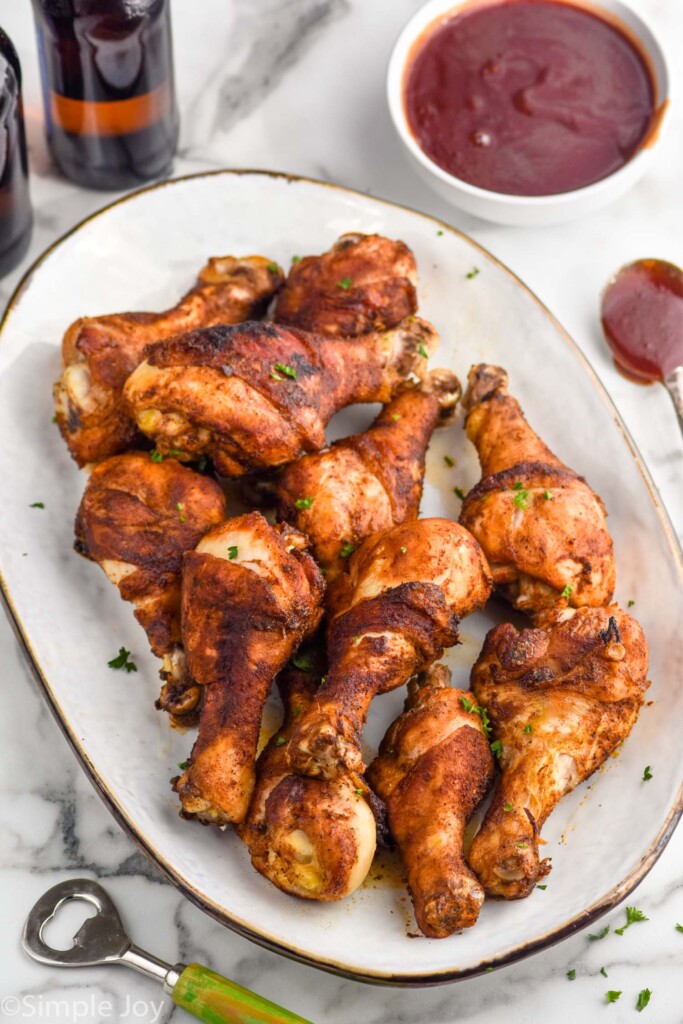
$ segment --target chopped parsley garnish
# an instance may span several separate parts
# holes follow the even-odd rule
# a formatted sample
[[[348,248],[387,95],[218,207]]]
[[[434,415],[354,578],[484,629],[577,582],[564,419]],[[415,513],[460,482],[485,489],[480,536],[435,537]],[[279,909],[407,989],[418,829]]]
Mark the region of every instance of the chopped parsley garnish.
[[[640,991],[636,1005],[636,1009],[640,1012],[648,1005],[652,994],[651,990],[646,988]]]
[[[576,979],[576,969],[571,969],[565,973],[568,979],[572,981]]]
[[[297,654],[292,659],[292,663],[294,667],[302,671],[309,671],[312,669],[313,661],[311,656],[307,654]]]
[[[407,547],[403,546],[400,549],[400,550],[402,554],[406,554],[407,552]]]
[[[513,486],[513,490],[517,491],[522,490],[524,485],[521,481],[517,481]]]
[[[681,923],[676,923],[675,928],[677,931],[683,933],[683,925],[679,924]]]
[[[620,997],[623,991],[620,990],[611,990],[606,992],[606,999],[607,1003],[613,1003],[617,1001]]]
[[[525,734],[530,734],[532,731],[532,725],[528,722],[524,727],[522,731]]]
[[[287,742],[285,737],[283,736],[279,736],[275,741],[275,746],[279,747],[284,745]]]
[[[436,231],[437,236],[442,236],[444,235],[444,231],[440,229]]]
[[[179,522],[181,523],[185,523],[187,520],[185,515],[181,513],[179,516]]]
[[[295,255],[291,257],[291,261],[293,265],[301,261],[301,257],[297,255]]]
[[[168,457],[175,457],[177,458],[185,455],[185,452],[180,449],[171,448],[168,453]]]
[[[272,262],[268,264],[267,268],[270,272],[274,273],[278,273],[279,272],[279,268],[277,264],[273,262]]]
[[[455,494],[461,501],[465,499],[465,493],[463,489],[456,485],[453,489]]]
[[[187,522],[186,517],[183,513],[184,506],[182,502],[176,502],[176,508],[179,512],[179,521],[182,523]]]
[[[475,714],[479,716],[481,721],[483,731],[486,736],[490,735],[491,731],[491,726],[489,717],[486,708],[479,705],[475,702],[470,701],[468,697],[461,697],[461,702],[466,712]]]
[[[448,455],[444,455],[444,461],[446,465],[450,468],[451,468],[455,466],[455,461],[451,456],[447,454]]]
[[[507,813],[512,811],[513,806],[511,802],[507,802],[504,806],[503,810]]]
[[[346,276],[342,281],[337,282],[337,286],[341,289],[346,291],[350,288],[352,283],[350,277]]]
[[[527,501],[529,494],[527,490],[521,489],[515,494],[514,501],[514,505],[519,508],[523,510],[528,509],[528,501]]]
[[[235,560],[238,555],[238,546],[234,545],[228,547],[228,554],[229,560]]]
[[[528,843],[525,841],[521,840],[516,842],[516,846],[521,849],[525,849],[528,847]]]
[[[600,974],[607,979],[608,975],[604,966],[600,968]]]
[[[361,788],[357,788],[356,787],[355,792],[359,797],[362,797],[363,795],[363,791]]]
[[[649,781],[653,776],[651,770],[651,765],[647,765],[644,770],[642,780],[645,781]]]
[[[108,662],[108,667],[115,669],[123,669],[128,673],[133,672],[137,672],[137,666],[131,659],[130,661],[131,652],[120,646],[118,655]]]
[[[496,740],[490,744],[490,748],[494,755],[500,759],[502,755],[503,748],[501,740]]]
[[[487,973],[493,972],[494,969],[493,966],[487,966],[486,969],[485,969]]]
[[[475,277],[480,273],[479,268],[475,266],[466,275],[466,279],[471,279]]]
[[[353,637],[353,640],[354,646],[358,646],[362,640],[363,639],[361,635],[357,635]]]
[[[634,606],[635,602],[635,600],[631,599],[629,599],[627,603],[627,607],[629,608]]]
[[[28,507],[35,508],[44,509],[45,507],[44,503],[42,502],[34,502]]]
[[[279,363],[275,365],[274,370],[292,379],[296,380],[297,376],[297,371],[293,368],[285,364]],[[273,372],[271,372],[271,376],[273,376]]]
[[[544,891],[547,889],[547,884],[537,884],[535,888],[540,889]]]
[[[552,500],[553,496],[551,492],[549,490],[545,489],[543,492],[543,496],[544,500]]]
[[[178,764],[178,768],[182,771],[186,771],[189,766],[189,762],[187,759],[186,761],[180,762]]]
[[[567,584],[561,593],[561,596],[568,599],[573,591],[573,588],[571,584]]]
[[[399,421],[402,417],[401,414],[397,414],[395,413],[391,415],[391,419],[395,421]]]
[[[295,508],[304,510],[310,509],[314,502],[314,498],[310,497],[296,499],[295,504]]]
[[[351,543],[347,542],[341,547],[340,555],[342,558],[346,558],[350,556],[356,549],[355,545]]]
[[[52,423],[56,424],[57,422],[57,418],[56,414],[52,416],[51,421]]]
[[[155,448],[150,451],[150,458],[152,462],[157,463],[161,463],[164,458],[163,454]]]
[[[425,347],[422,341],[418,347],[418,351],[419,355],[426,359],[429,359],[429,354]]]
[[[624,931],[634,923],[650,920],[644,915],[643,912],[634,907],[626,907],[626,924],[619,929],[615,929],[615,933],[619,935],[623,935]]]
[[[597,941],[602,939],[609,933],[610,929],[610,925],[608,923],[601,931],[595,934],[588,934],[589,941]]]

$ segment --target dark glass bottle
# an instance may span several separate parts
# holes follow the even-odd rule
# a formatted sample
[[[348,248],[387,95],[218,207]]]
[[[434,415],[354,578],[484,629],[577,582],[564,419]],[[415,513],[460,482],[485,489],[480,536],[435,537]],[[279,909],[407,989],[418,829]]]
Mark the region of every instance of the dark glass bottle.
[[[28,169],[21,94],[21,71],[16,51],[5,33],[0,28],[0,277],[9,272],[25,254],[31,237],[32,217],[28,186]]]
[[[170,173],[178,132],[178,119],[175,98],[169,0],[32,0],[37,29],[48,141],[57,164],[65,175],[84,186],[101,189],[126,189]]]

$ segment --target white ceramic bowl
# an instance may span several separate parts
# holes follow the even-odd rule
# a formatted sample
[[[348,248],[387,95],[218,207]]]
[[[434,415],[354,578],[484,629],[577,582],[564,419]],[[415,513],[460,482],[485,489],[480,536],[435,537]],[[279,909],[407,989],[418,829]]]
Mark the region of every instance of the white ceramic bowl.
[[[387,72],[387,92],[389,108],[394,125],[411,161],[420,175],[440,196],[466,212],[498,223],[535,226],[557,223],[588,214],[621,196],[642,177],[656,151],[663,118],[670,103],[670,78],[664,50],[648,24],[621,0],[603,0],[598,4],[581,1],[581,6],[620,24],[629,36],[637,38],[648,57],[656,86],[655,106],[660,113],[658,129],[626,164],[608,176],[590,185],[567,192],[540,196],[521,196],[494,192],[463,181],[442,168],[423,152],[410,129],[404,103],[404,77],[414,44],[430,26],[435,27],[460,9],[473,6],[473,0],[458,3],[453,0],[429,0],[410,20],[401,32],[392,51]]]

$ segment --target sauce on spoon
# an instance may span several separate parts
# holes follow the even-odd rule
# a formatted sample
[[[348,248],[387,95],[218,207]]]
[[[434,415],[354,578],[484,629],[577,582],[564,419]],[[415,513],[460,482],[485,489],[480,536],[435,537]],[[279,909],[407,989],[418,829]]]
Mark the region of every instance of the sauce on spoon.
[[[683,271],[673,264],[657,259],[642,259],[622,268],[605,290],[602,298],[601,315],[604,334],[618,367],[641,382],[663,381],[677,368],[683,366]]]

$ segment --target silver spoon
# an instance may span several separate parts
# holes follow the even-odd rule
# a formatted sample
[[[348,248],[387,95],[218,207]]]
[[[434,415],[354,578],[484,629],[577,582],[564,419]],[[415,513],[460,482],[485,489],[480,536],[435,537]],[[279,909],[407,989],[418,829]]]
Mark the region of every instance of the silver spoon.
[[[75,879],[59,883],[41,896],[30,912],[25,924],[22,939],[23,948],[32,958],[43,964],[66,967],[84,967],[105,964],[122,964],[162,983],[164,991],[173,998],[174,1002],[207,1024],[311,1024],[303,1019],[196,963],[171,965],[137,947],[128,936],[116,907],[107,893],[99,884],[88,879]],[[42,937],[43,929],[62,905],[73,900],[82,900],[96,908],[96,915],[87,919],[76,933],[73,946],[66,950],[56,950],[46,944]]]

